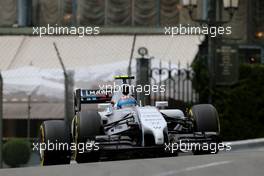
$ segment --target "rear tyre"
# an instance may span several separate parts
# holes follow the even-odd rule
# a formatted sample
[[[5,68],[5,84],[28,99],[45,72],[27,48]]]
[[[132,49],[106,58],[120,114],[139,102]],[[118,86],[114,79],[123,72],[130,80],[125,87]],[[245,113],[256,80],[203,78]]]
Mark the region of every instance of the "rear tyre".
[[[219,118],[218,113],[216,109],[213,105],[209,104],[199,104],[201,105],[196,105],[191,108],[190,115],[194,120],[194,130],[195,132],[199,132],[207,134],[208,135],[209,134],[212,136],[208,136],[212,139],[211,143],[215,143],[216,145],[218,144],[220,140],[219,136],[220,132]],[[210,154],[214,153],[214,154],[218,152],[218,149],[214,150],[204,150],[200,149],[202,150],[193,150],[193,154],[197,155],[204,154]],[[207,144],[210,145],[210,143]]]
[[[94,149],[98,149],[98,146],[95,146],[94,141],[95,143],[95,138],[96,136],[101,134],[101,118],[97,111],[82,111],[78,113],[77,114],[74,120],[75,132],[74,131],[75,136],[74,140],[77,145],[78,146],[82,146],[87,144],[85,143],[91,143],[87,145],[94,147],[93,148],[92,150],[88,151],[84,151],[77,148],[77,149],[74,156],[77,163],[95,162],[99,160],[99,151]]]
[[[40,155],[41,165],[46,166],[44,165],[48,165],[69,164],[71,159],[70,144],[70,134],[66,127],[65,122],[61,120],[49,120],[51,121],[46,121],[41,124],[40,129],[40,140],[41,144],[45,145],[46,149],[42,151],[41,149],[40,151]],[[60,145],[61,147],[58,147],[59,143]],[[57,148],[55,147],[56,145],[57,143]],[[63,144],[63,148],[61,145],[62,144]],[[50,146],[49,150],[48,146]]]

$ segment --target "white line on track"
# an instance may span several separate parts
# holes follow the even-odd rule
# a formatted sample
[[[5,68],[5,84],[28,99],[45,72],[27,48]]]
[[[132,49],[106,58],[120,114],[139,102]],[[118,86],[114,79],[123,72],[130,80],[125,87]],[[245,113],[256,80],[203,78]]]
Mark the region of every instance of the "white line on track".
[[[172,176],[172,175],[174,176],[175,174],[184,172],[196,170],[210,167],[221,165],[228,164],[232,162],[233,161],[223,161],[219,162],[215,162],[207,164],[194,166],[192,167],[188,167],[184,169],[176,170],[174,170],[166,172],[161,173],[156,176]]]

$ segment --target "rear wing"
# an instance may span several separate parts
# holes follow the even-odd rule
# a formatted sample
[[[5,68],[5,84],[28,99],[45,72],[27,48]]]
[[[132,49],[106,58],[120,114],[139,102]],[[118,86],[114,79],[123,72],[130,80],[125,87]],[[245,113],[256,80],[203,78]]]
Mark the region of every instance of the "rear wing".
[[[91,104],[106,103],[111,102],[112,96],[112,95],[109,90],[95,89],[77,89],[74,94],[74,106],[75,112],[80,111],[81,109],[81,104]]]
[[[115,80],[120,79],[122,80],[123,84],[127,84],[127,80],[130,80],[136,78],[133,76],[114,76],[114,78]]]

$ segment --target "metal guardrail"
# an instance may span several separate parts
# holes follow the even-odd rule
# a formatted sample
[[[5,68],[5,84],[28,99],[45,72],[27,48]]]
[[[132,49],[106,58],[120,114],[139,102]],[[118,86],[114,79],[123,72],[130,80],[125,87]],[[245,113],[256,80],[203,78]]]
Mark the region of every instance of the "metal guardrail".
[[[224,142],[225,144],[229,143],[231,147],[231,151],[235,150],[246,149],[260,147],[264,147],[264,138],[258,138],[254,139],[243,140],[233,141],[228,141]]]

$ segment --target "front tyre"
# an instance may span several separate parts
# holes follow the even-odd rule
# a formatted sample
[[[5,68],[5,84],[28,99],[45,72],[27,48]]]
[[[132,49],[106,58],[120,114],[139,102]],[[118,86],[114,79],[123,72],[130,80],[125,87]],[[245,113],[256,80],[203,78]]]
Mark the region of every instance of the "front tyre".
[[[96,136],[101,134],[101,116],[95,111],[82,111],[78,113],[77,113],[74,119],[73,125],[74,127],[74,140],[76,145],[79,146],[83,145],[84,146],[88,143],[92,144],[95,142],[95,138]],[[77,147],[76,151],[75,152],[74,157],[77,163],[80,163],[95,162],[99,160],[99,151],[95,151],[94,148],[97,146],[92,146],[93,149],[89,150],[91,151],[82,151]]]
[[[210,143],[213,143],[217,145],[220,141],[220,136],[219,138],[220,133],[220,129],[218,112],[214,106],[210,104],[198,104],[200,105],[195,105],[191,108],[190,113],[191,118],[195,119],[194,120],[194,132],[200,132],[205,134],[212,139],[211,140],[211,142],[207,144],[210,145]],[[193,154],[197,155],[204,154],[210,154],[214,153],[214,154],[218,152],[218,148],[215,152],[209,149],[207,150],[193,150]]]

